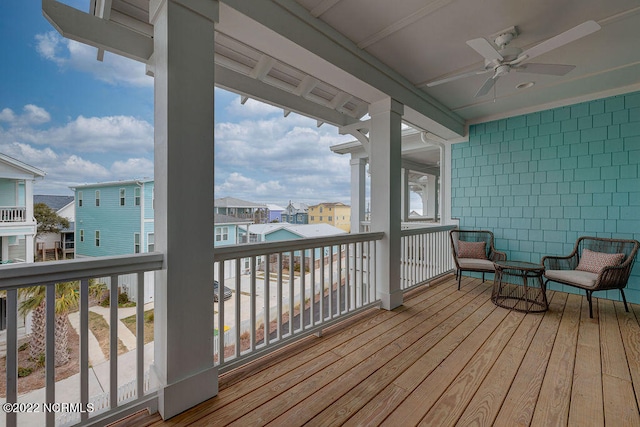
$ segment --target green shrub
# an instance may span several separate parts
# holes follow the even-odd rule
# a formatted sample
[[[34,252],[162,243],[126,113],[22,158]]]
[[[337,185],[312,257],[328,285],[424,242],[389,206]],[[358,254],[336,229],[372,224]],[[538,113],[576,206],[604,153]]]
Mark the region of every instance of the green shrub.
[[[29,375],[33,372],[33,369],[28,367],[24,367],[18,366],[18,376],[19,378],[28,376]]]

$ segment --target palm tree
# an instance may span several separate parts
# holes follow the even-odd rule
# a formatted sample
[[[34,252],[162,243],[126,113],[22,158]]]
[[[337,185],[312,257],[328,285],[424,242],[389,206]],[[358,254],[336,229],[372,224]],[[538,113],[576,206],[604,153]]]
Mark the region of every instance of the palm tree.
[[[68,344],[68,313],[78,307],[79,291],[78,282],[63,282],[55,285],[55,366],[61,366],[69,361]],[[46,341],[46,300],[46,285],[25,288],[20,291],[22,301],[20,305],[20,314],[24,316],[33,310],[32,325],[32,331],[30,341],[30,358],[37,359],[45,355]]]

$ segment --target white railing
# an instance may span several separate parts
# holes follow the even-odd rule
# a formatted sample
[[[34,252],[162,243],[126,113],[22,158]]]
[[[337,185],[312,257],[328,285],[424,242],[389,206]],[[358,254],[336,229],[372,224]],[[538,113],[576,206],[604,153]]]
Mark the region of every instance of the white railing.
[[[136,334],[135,367],[135,398],[128,385],[124,398],[118,384],[118,286],[112,286],[110,290],[110,310],[108,377],[107,383],[108,405],[102,411],[88,412],[87,409],[102,409],[101,405],[95,406],[94,396],[89,395],[90,376],[89,351],[89,279],[100,277],[111,277],[111,283],[116,283],[119,275],[137,273],[138,296],[144,294],[144,272],[162,269],[163,255],[156,253],[114,257],[87,258],[64,261],[11,265],[4,266],[0,278],[0,291],[6,291],[7,304],[6,359],[6,403],[32,403],[45,404],[68,403],[80,405],[73,407],[86,409],[80,414],[79,420],[82,424],[93,423],[108,423],[144,408],[157,409],[157,396],[155,391],[147,392],[144,364],[144,305],[139,303],[136,307]],[[46,321],[45,380],[44,399],[36,402],[27,395],[18,396],[18,289],[33,286],[46,286]],[[70,388],[80,397],[73,401],[62,401],[56,398],[56,392],[68,396],[55,381],[54,350],[56,291],[56,283],[79,281],[79,361],[79,374],[71,381],[78,381]],[[55,412],[47,412],[43,414],[18,414],[11,412],[6,414],[5,426],[23,425],[33,419],[28,415],[37,415],[36,425],[55,426]]]
[[[379,304],[375,278],[375,257],[376,241],[382,239],[384,233],[364,233],[311,239],[219,247],[214,250],[216,280],[234,290],[232,297],[224,303],[216,303],[216,330],[214,355],[221,372],[231,369],[310,334],[318,334],[325,328],[371,307]],[[219,286],[218,300],[223,301],[223,287]]]
[[[0,222],[26,222],[26,207],[0,207]]]
[[[450,230],[457,226],[425,226],[423,223],[421,227],[406,227],[401,231],[401,288],[405,290],[432,280],[450,272],[454,269],[449,234]]]

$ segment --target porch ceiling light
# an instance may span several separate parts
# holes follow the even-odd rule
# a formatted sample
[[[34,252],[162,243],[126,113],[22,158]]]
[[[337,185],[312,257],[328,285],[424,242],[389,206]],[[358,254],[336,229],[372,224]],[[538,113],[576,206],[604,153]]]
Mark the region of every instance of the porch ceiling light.
[[[530,82],[521,83],[516,86],[516,89],[526,89],[531,87],[535,85],[535,82],[530,81]]]

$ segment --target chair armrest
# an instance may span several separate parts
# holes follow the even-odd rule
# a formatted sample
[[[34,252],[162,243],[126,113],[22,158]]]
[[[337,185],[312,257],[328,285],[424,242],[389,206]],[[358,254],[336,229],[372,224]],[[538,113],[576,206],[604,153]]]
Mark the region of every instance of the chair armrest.
[[[504,261],[508,258],[507,257],[505,252],[498,251],[493,249],[489,255],[489,259],[494,262],[499,261]]]
[[[547,270],[573,270],[577,267],[578,263],[578,257],[576,253],[566,256],[544,256],[541,261],[541,263],[545,268]]]
[[[623,288],[626,286],[630,273],[629,265],[626,263],[616,266],[606,267],[602,269],[597,278],[594,287],[597,289],[618,289]]]

